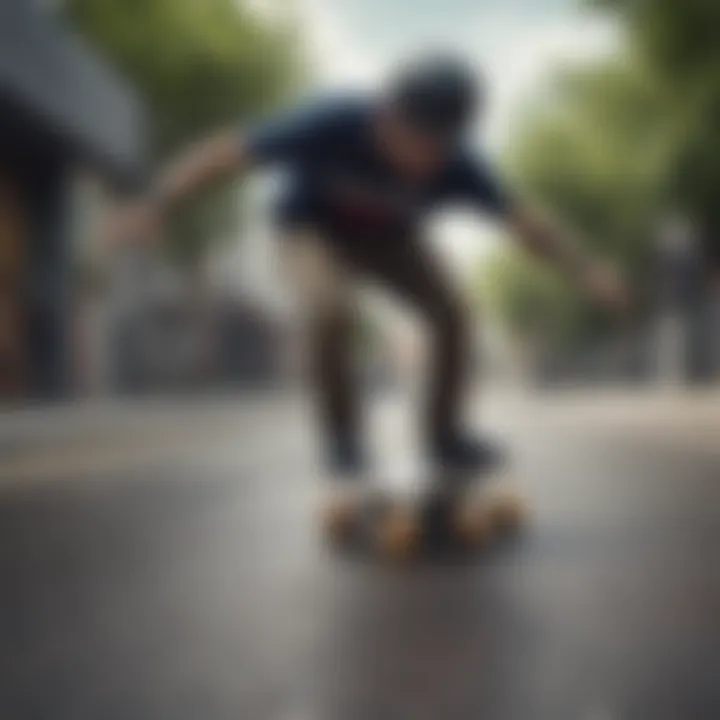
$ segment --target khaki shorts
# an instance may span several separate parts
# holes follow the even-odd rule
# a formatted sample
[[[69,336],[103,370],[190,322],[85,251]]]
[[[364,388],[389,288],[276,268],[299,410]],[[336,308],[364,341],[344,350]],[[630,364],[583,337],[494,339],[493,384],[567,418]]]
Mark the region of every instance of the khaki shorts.
[[[333,251],[332,246],[313,230],[295,230],[286,234],[281,240],[280,251],[281,276],[287,283],[298,303],[301,314],[317,319],[348,310],[355,304],[355,289],[350,270]]]

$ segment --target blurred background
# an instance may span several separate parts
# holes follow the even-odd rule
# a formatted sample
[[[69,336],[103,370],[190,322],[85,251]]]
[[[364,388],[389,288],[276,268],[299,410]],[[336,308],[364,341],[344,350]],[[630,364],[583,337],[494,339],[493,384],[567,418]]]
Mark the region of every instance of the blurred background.
[[[283,311],[284,298],[276,275],[266,209],[274,178],[262,178],[203,197],[178,218],[169,243],[155,254],[105,248],[98,224],[109,204],[142,181],[157,164],[199,136],[226,124],[242,124],[331,87],[372,86],[394,62],[422,44],[458,49],[483,68],[490,88],[490,110],[476,133],[512,184],[540,200],[583,234],[586,243],[622,265],[633,285],[637,309],[621,329],[594,313],[561,279],[525,258],[498,230],[457,214],[438,219],[435,235],[481,310],[486,370],[531,383],[709,383],[719,374],[720,358],[714,330],[717,313],[715,186],[717,88],[714,25],[705,18],[707,7],[668,2],[640,8],[629,2],[586,3],[556,0],[485,4],[475,10],[459,0],[444,5],[339,1],[327,7],[321,0],[187,3],[31,0],[3,3],[1,195],[0,397],[5,404],[58,398],[207,389],[283,382],[293,374],[296,339]],[[399,372],[417,348],[410,325],[401,333],[383,332],[369,316],[369,356],[385,375]]]
[[[0,644],[0,715],[4,718],[377,718],[474,717],[535,719],[717,718],[720,708],[717,608],[720,602],[718,461],[720,350],[720,3],[697,0],[0,0]],[[105,212],[142,185],[156,166],[208,130],[252,121],[331,88],[372,87],[396,60],[427,46],[455,49],[479,65],[490,87],[490,106],[475,135],[508,181],[576,229],[585,244],[624,268],[636,302],[623,323],[592,310],[561,277],[525,257],[497,227],[455,212],[436,219],[433,235],[477,309],[476,373],[482,381],[472,413],[513,444],[521,486],[536,513],[535,527],[522,544],[484,564],[389,576],[378,569],[326,562],[313,544],[314,438],[302,395],[300,345],[291,302],[277,273],[267,209],[278,179],[268,175],[217,190],[182,210],[161,248],[110,247],[101,232]],[[372,430],[383,452],[407,454],[408,412],[398,400],[422,360],[422,341],[411,319],[372,296],[361,336],[368,386],[377,389]]]

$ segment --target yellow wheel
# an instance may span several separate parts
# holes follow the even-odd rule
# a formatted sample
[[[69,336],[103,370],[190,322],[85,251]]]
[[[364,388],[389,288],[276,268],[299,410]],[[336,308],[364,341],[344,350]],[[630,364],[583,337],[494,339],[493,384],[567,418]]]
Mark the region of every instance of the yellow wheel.
[[[357,510],[355,502],[349,497],[340,495],[336,495],[326,502],[322,507],[320,513],[319,522],[323,533],[331,539],[338,540],[346,538],[352,530]]]
[[[508,490],[496,492],[492,500],[492,524],[497,531],[502,533],[512,531],[518,528],[523,522],[529,513],[525,502],[521,495],[516,492]]]
[[[481,498],[477,497],[460,499],[454,513],[454,530],[463,543],[472,548],[480,547],[490,540],[493,529],[493,516],[490,505]]]
[[[384,556],[394,560],[409,560],[417,554],[420,545],[421,535],[418,516],[410,509],[396,506],[388,509],[378,520],[378,525],[376,529],[376,539],[378,548]]]

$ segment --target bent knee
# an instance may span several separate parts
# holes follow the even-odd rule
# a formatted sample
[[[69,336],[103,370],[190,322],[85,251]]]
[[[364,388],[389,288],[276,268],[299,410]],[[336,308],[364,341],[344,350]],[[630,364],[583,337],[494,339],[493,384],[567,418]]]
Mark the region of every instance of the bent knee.
[[[352,294],[348,276],[323,239],[311,233],[298,233],[286,240],[283,255],[284,276],[291,288],[300,311],[312,322],[337,322],[342,317],[348,314],[352,301]]]

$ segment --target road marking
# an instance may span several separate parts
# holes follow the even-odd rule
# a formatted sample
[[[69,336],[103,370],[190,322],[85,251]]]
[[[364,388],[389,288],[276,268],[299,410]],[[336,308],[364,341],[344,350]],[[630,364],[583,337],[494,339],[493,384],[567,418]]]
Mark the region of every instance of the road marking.
[[[207,434],[207,428],[200,434],[189,429],[171,431],[165,430],[147,431],[141,435],[122,434],[118,436],[86,439],[48,445],[15,455],[7,460],[0,462],[0,482],[4,488],[16,483],[41,480],[64,476],[77,476],[98,475],[147,466],[161,462],[181,463],[223,437],[215,433]]]

